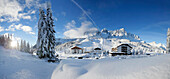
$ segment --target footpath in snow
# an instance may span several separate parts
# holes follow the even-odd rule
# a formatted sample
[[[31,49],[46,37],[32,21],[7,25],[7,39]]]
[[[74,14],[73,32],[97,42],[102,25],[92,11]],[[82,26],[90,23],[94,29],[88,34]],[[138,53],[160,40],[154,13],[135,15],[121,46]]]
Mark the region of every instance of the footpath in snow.
[[[0,48],[0,79],[50,79],[51,77],[51,75],[53,71],[56,67],[59,64],[55,63],[49,63],[32,56],[31,54],[20,52],[13,50],[8,50],[1,47]]]
[[[95,60],[78,60],[72,59],[62,60],[61,62],[54,71],[52,75],[51,79],[170,79],[170,54],[166,54],[164,55],[154,56],[150,57],[136,58],[120,59],[110,58]]]

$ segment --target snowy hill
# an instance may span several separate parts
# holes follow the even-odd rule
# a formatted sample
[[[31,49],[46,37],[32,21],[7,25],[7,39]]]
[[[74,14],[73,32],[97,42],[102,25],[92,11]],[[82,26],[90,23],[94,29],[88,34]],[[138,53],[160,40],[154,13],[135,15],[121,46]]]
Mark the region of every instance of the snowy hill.
[[[53,71],[58,64],[56,63],[52,63],[44,62],[46,61],[35,57],[32,55],[28,53],[20,52],[19,51],[6,49],[0,46],[0,79],[50,79],[51,77],[51,75]]]
[[[89,31],[84,33],[86,36],[87,34],[87,38],[82,38],[66,39],[61,39],[61,38],[57,40],[57,44],[58,43],[56,47],[56,51],[61,53],[66,52],[64,53],[69,53],[71,47],[76,46],[83,48],[85,51],[89,51],[97,47],[99,47],[103,49],[103,50],[110,51],[111,53],[111,48],[114,48],[122,44],[129,44],[133,49],[132,48],[131,52],[140,54],[151,53],[165,53],[166,51],[165,52],[166,47],[162,44],[156,44],[155,42],[151,43],[146,43],[146,42],[141,40],[137,35],[126,32],[124,28],[120,28],[122,29],[111,31],[106,30],[108,29],[102,29],[101,32],[97,31],[92,31],[94,32]]]
[[[77,60],[73,59],[67,60],[63,60],[57,67],[54,71],[52,75],[51,79],[170,79],[170,74],[169,76],[170,70],[170,55],[168,54],[164,55],[163,55],[151,57],[147,56],[148,57],[141,57],[141,59],[139,55],[139,57],[133,56],[119,57],[109,58],[97,60]]]

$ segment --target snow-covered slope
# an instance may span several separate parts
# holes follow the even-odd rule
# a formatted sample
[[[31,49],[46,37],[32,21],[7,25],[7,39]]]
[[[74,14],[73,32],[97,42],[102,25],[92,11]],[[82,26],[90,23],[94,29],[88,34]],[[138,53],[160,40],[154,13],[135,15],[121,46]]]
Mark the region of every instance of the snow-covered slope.
[[[31,54],[20,52],[13,50],[4,49],[3,47],[0,47],[0,79],[50,79],[51,77],[51,75],[53,71],[58,64],[56,63],[50,63],[43,61],[45,60],[40,60],[40,59],[33,56]]]
[[[166,47],[166,46],[160,43],[158,44],[155,42],[150,42],[152,43],[148,43],[152,46],[157,47],[165,49]]]
[[[54,71],[52,75],[51,79],[170,79],[170,55],[168,54],[164,55],[163,55],[151,57],[134,58],[137,56],[125,57],[117,57],[105,59],[95,60],[63,60]],[[124,59],[125,58],[129,58],[128,59]],[[122,58],[124,58],[123,59],[119,59]]]
[[[140,54],[147,53],[165,53],[166,51],[166,47],[162,44],[150,43],[146,43],[146,42],[141,40],[138,36],[134,34],[128,33],[123,28],[118,30],[112,31],[108,31],[107,29],[103,29],[100,33],[99,31],[93,32],[86,32],[85,35],[89,36],[86,38],[64,39],[57,40],[58,44],[56,47],[56,51],[61,53],[66,52],[64,53],[68,53],[70,52],[70,48],[74,46],[78,46],[82,48],[86,51],[90,51],[95,48],[98,47],[102,48],[103,50],[110,51],[111,53],[111,48],[115,48],[116,47],[119,45],[124,44],[128,44],[132,46],[134,48],[130,51],[132,51],[132,53],[136,53]]]
[[[136,34],[127,33],[124,28],[118,29],[120,30],[109,31],[105,28],[100,31],[102,32],[96,31],[92,31],[94,32],[89,31],[84,33],[86,35],[91,37],[100,38],[115,38],[124,39],[128,39],[132,41],[133,40],[142,40],[138,37],[140,36],[134,35]]]

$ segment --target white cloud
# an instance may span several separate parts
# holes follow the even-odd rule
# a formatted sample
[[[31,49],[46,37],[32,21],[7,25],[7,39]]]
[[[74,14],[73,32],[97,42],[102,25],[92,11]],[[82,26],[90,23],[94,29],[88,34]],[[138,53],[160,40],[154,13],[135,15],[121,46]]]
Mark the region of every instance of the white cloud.
[[[7,29],[4,30],[8,31],[15,31],[15,24],[11,24]]]
[[[15,25],[16,24],[12,24],[6,29],[4,30],[9,31],[21,30],[27,33],[32,34],[36,34],[31,30],[33,29],[29,26],[26,26],[21,24]]]
[[[21,29],[26,32],[28,32],[32,31],[32,28],[29,26],[22,26]]]
[[[90,21],[86,21],[82,22],[80,27],[76,28],[74,23],[74,19],[71,23],[69,23],[66,25],[71,25],[71,26],[69,27],[71,27],[75,26],[74,27],[74,28],[69,28],[69,30],[68,28],[69,26],[66,27],[68,30],[64,32],[63,35],[67,36],[65,37],[74,38],[81,38],[86,37],[84,34],[85,32],[91,30],[92,31],[96,31],[97,29],[98,28],[93,28],[89,27],[93,25],[92,24]],[[74,26],[72,26],[72,24],[73,22],[73,25]]]
[[[18,16],[19,13],[17,13],[23,10],[19,3],[15,0],[0,0],[0,16],[4,16],[4,19],[0,21],[6,21],[8,17],[10,21],[16,20],[17,22],[19,20],[17,16]]]
[[[65,27],[66,29],[70,29],[75,28],[75,25],[76,23],[73,19],[71,22],[67,23]]]
[[[29,32],[29,34],[35,35],[35,32]]]
[[[26,2],[21,4],[20,4],[19,0],[0,0],[0,22],[3,22],[8,21],[6,22],[20,21],[20,19],[27,19],[31,20],[31,14],[35,14],[36,11],[34,11],[39,9],[36,9],[40,7],[44,8],[45,7],[45,3],[43,3],[41,4],[39,0],[23,0]],[[35,8],[30,8],[33,7]],[[34,9],[36,10],[33,10]]]
[[[0,32],[4,31],[4,28],[0,26]]]
[[[19,25],[15,25],[15,28],[18,30],[20,30],[20,27],[23,25],[21,24],[17,24]]]
[[[31,16],[24,16],[21,18],[26,19],[31,19]]]

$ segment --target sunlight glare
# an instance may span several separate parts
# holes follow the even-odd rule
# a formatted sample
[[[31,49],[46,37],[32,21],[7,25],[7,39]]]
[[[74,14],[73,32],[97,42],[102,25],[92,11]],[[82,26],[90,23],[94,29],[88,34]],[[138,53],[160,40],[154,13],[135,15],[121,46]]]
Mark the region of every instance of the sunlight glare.
[[[16,41],[12,41],[11,43],[11,47],[16,47],[17,46],[17,42]]]

